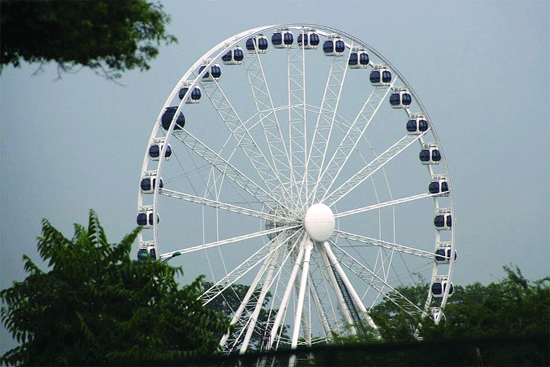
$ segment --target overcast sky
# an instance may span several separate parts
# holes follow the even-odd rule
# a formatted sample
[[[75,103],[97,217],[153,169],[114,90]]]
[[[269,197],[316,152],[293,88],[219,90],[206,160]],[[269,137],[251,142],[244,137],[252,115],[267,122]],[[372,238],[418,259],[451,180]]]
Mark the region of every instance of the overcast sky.
[[[24,253],[37,260],[36,237],[40,234],[42,218],[46,218],[69,237],[73,234],[72,223],[87,223],[89,208],[96,210],[111,242],[117,241],[134,228],[138,185],[143,157],[154,122],[170,91],[189,67],[209,49],[234,33],[264,25],[294,23],[323,24],[346,32],[366,42],[392,62],[414,88],[436,125],[446,156],[454,191],[456,226],[456,243],[460,256],[455,268],[454,283],[463,285],[478,281],[485,284],[503,277],[502,265],[517,264],[527,278],[537,279],[550,274],[549,217],[549,126],[550,86],[549,33],[550,1],[475,1],[459,2],[397,1],[341,1],[163,1],[165,9],[173,18],[168,31],[179,39],[179,44],[161,47],[159,55],[148,72],[127,72],[120,81],[124,86],[105,80],[86,69],[72,75],[66,74],[58,81],[55,64],[46,66],[43,72],[33,76],[37,65],[25,65],[18,69],[6,67],[0,77],[1,196],[0,233],[1,289],[25,277],[21,260]],[[8,348],[3,330],[0,354]]]

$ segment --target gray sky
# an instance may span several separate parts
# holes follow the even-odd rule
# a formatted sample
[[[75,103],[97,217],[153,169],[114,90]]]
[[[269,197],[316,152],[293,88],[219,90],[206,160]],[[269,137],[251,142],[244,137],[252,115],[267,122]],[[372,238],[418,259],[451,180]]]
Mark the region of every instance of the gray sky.
[[[536,279],[549,275],[549,125],[549,65],[550,2],[545,1],[497,2],[313,1],[164,1],[165,10],[173,17],[168,31],[178,37],[180,44],[162,47],[149,72],[127,72],[122,79],[123,86],[106,81],[86,69],[58,80],[55,65],[45,66],[43,74],[32,76],[37,66],[7,67],[0,76],[1,200],[0,242],[1,284],[2,289],[25,277],[21,258],[24,253],[37,260],[36,237],[40,234],[42,218],[46,218],[69,237],[73,234],[72,223],[86,224],[89,208],[96,210],[110,240],[117,241],[134,228],[138,185],[143,156],[153,124],[170,91],[188,68],[210,48],[230,36],[244,30],[264,25],[292,23],[322,24],[342,30],[366,42],[392,62],[414,88],[434,121],[449,164],[454,193],[459,260],[455,268],[454,283],[463,285],[478,281],[486,283],[503,278],[502,265],[517,264],[527,278]],[[10,348],[3,329],[1,353]]]

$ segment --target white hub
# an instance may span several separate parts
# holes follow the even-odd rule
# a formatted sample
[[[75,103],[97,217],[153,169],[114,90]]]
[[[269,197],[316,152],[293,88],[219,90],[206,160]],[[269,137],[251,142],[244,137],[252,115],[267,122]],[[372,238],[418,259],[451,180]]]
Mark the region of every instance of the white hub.
[[[304,220],[305,229],[308,234],[314,241],[323,242],[329,239],[333,234],[335,227],[335,220],[334,215],[329,207],[322,203],[318,203],[311,206],[306,212]]]

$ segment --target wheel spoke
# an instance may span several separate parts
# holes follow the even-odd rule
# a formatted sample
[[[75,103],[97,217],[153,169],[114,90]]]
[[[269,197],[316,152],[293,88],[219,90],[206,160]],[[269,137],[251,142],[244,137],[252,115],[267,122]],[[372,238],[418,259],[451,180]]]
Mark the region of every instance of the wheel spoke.
[[[413,248],[398,244],[376,239],[339,230],[335,230],[334,235],[340,236],[344,238],[348,239],[352,241],[360,242],[366,245],[379,247],[397,251],[403,253],[420,257],[427,258],[433,261],[434,257],[434,253],[419,249]]]
[[[399,292],[383,279],[370,269],[354,258],[340,247],[333,243],[332,245],[339,253],[337,260],[338,262],[347,268],[364,281],[378,291],[378,293],[390,300],[393,303],[409,314],[415,316],[423,316],[424,312],[420,308]]]
[[[284,197],[284,192],[281,191],[281,182],[274,169],[270,164],[256,142],[254,140],[248,128],[244,123],[223,91],[216,81],[211,83],[203,83],[206,94],[238,145],[246,156],[251,164],[256,170],[270,192],[277,192]]]
[[[275,169],[275,173],[279,182],[283,184],[283,189],[288,197],[293,201],[293,197],[288,192],[289,188],[287,183],[291,181],[290,159],[274,105],[261,60],[260,56],[257,52],[254,56],[245,59],[245,67],[247,75],[257,112],[257,117],[262,127],[271,158],[272,165]]]
[[[335,214],[335,218],[340,218],[362,213],[391,206],[397,205],[414,201],[420,200],[431,197],[440,196],[442,195],[438,193],[434,194],[430,193],[425,193],[403,198],[380,203],[367,206]]]
[[[341,259],[337,259],[332,250],[329,242],[325,241],[323,244],[323,250],[327,255],[332,267],[334,267],[336,273],[338,274],[342,281],[346,291],[349,293],[355,304],[359,309],[371,328],[373,328],[376,338],[380,339],[381,337],[378,331],[377,325],[374,322],[368,313],[362,301],[340,265]],[[341,289],[342,293],[345,289]]]
[[[281,201],[261,187],[217,153],[212,150],[186,130],[182,130],[173,133],[174,137],[180,141],[211,165],[222,174],[232,181],[253,197],[258,201],[269,208],[273,208],[277,204],[283,207],[287,207]]]
[[[267,220],[276,221],[279,223],[290,224],[297,224],[299,223],[287,221],[289,220],[284,217],[262,212],[223,202],[209,199],[163,188],[164,189],[160,189],[160,194],[169,197],[199,204],[208,206],[219,209]]]
[[[291,193],[299,195],[300,191],[297,184],[304,179],[305,165],[307,157],[307,136],[306,113],[306,75],[305,48],[297,48],[289,48],[287,52],[287,63],[288,67],[287,71],[289,128],[289,148],[290,162],[292,170],[292,180]],[[301,29],[302,35],[305,30]]]
[[[340,56],[334,58],[329,73],[321,106],[319,112],[311,144],[310,145],[308,157],[305,168],[308,175],[311,179],[308,178],[309,185],[315,185],[311,190],[304,182],[304,189],[311,191],[311,200],[315,200],[315,189],[320,178],[326,155],[340,100],[342,89],[347,73],[348,68],[347,65],[350,53],[346,57]],[[353,43],[349,48],[353,48]]]
[[[313,190],[315,193],[320,190],[320,194],[323,195],[330,190],[333,184],[343,168],[377,112],[390,90],[391,85],[385,86],[375,87],[364,104],[354,121],[349,127],[341,142],[338,146],[330,161],[320,175],[316,185]]]
[[[426,133],[419,135],[406,135],[391,147],[381,154],[367,165],[360,170],[339,187],[329,194],[326,194],[321,201],[322,202],[329,206],[333,205],[343,198],[359,185],[387,163],[394,158],[414,142]]]
[[[288,225],[277,227],[272,229],[264,230],[249,234],[228,239],[222,240],[200,245],[190,247],[162,254],[160,257],[162,259],[169,258],[173,257],[176,253],[182,254],[189,253],[206,249],[231,244],[238,243],[242,241],[275,233],[299,227],[298,225]]]

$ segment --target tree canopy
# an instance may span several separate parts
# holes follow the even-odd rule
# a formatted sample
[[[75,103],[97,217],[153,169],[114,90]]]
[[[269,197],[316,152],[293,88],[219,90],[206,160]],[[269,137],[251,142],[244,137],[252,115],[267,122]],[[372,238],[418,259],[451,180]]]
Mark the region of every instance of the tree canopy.
[[[506,277],[498,282],[489,284],[485,286],[478,282],[465,286],[455,285],[453,295],[449,298],[445,311],[444,321],[437,325],[429,322],[422,322],[420,334],[425,340],[456,339],[467,339],[483,337],[503,336],[528,336],[550,333],[550,276],[533,282],[524,278],[519,268],[515,268],[504,266]],[[385,300],[373,308],[371,315],[380,328],[384,341],[410,341],[415,339],[415,334],[419,320],[415,320],[403,312],[389,300]],[[401,287],[397,289],[420,307],[424,306],[421,301],[428,288],[427,284],[414,287]]]
[[[167,44],[178,41],[175,37],[166,33],[166,26],[170,21],[170,17],[164,12],[161,4],[150,3],[146,0],[97,0],[75,1],[40,0],[0,0],[1,42],[0,73],[4,65],[20,66],[22,61],[44,63],[52,61],[57,62],[59,72],[70,71],[77,67],[88,67],[109,78],[119,78],[123,71],[134,69],[145,70],[150,68],[149,62],[158,55],[158,47],[162,43]]]
[[[155,260],[139,261],[130,259],[131,246],[140,230],[136,228],[117,244],[110,245],[95,213],[90,211],[88,229],[75,223],[75,233],[73,239],[67,239],[47,221],[43,220],[42,235],[37,243],[40,256],[50,266],[48,271],[41,270],[28,256],[24,255],[24,267],[28,275],[25,280],[1,291],[0,298],[5,304],[0,313],[3,323],[20,344],[0,358],[0,364],[20,365],[138,365],[179,363],[186,358],[210,354],[216,351],[219,339],[214,336],[226,331],[230,322],[220,313],[204,308],[199,298],[204,286],[201,277],[181,288],[174,277],[183,273],[182,268],[175,268]]]

